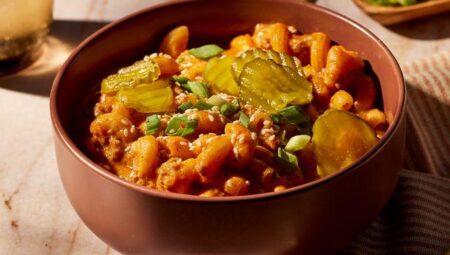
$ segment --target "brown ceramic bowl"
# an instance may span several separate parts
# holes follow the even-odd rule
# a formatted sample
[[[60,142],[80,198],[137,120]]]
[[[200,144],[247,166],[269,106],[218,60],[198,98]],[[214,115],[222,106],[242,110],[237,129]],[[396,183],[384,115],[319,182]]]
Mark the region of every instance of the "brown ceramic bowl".
[[[397,181],[402,158],[405,134],[405,86],[399,66],[385,45],[376,37],[358,24],[331,11],[296,0],[256,0],[240,1],[218,0],[214,1],[191,1],[167,4],[149,8],[128,16],[105,27],[90,37],[78,47],[59,72],[55,80],[51,95],[51,112],[53,124],[57,159],[61,178],[66,192],[73,206],[84,223],[99,237],[116,250],[128,254],[327,254],[349,242],[373,220],[387,202]],[[360,53],[362,57],[370,62],[381,83],[383,100],[390,127],[379,143],[358,161],[344,170],[316,181],[281,192],[236,197],[208,198],[149,190],[121,179],[102,168],[82,153],[74,142],[72,130],[74,114],[82,97],[106,75],[156,50],[162,36],[170,29],[183,23],[189,26],[194,43],[213,42],[228,40],[234,35],[251,31],[255,23],[277,21],[294,25],[302,32],[322,31],[329,35],[334,41]]]

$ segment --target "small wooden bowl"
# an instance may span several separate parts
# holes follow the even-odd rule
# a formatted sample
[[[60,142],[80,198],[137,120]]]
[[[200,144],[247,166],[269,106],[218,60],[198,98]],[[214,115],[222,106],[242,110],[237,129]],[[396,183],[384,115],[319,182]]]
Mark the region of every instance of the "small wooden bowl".
[[[408,6],[404,6],[390,7],[384,6],[372,5],[368,3],[364,0],[353,0],[354,3],[361,9],[374,19],[380,23],[384,25],[392,25],[423,17],[430,16],[436,14],[445,12],[450,10],[450,0],[431,0],[419,3],[414,5]]]

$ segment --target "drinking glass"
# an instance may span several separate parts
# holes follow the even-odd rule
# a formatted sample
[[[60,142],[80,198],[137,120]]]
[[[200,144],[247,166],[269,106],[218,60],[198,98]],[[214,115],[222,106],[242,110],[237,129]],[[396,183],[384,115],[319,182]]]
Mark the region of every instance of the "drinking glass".
[[[41,50],[41,46],[48,32],[52,19],[52,14],[53,0],[0,0],[0,76],[6,74],[10,73],[26,66],[34,61],[39,55]]]

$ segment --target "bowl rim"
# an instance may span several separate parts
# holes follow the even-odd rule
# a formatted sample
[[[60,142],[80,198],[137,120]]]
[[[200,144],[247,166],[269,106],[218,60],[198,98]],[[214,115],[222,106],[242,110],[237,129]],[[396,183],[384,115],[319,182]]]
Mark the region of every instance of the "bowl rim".
[[[147,12],[169,7],[175,5],[188,5],[195,2],[207,1],[209,0],[176,0],[169,2],[156,4],[129,14],[106,25],[92,34],[77,46],[59,70],[54,80],[50,95],[50,111],[54,134],[54,139],[58,138],[61,142],[70,152],[73,156],[86,165],[97,174],[109,181],[136,192],[160,198],[190,202],[201,202],[222,203],[233,202],[256,201],[282,198],[320,186],[324,185],[338,178],[340,178],[354,171],[366,161],[375,156],[379,151],[383,147],[392,139],[393,135],[400,126],[405,114],[406,102],[406,87],[402,72],[397,61],[391,52],[383,42],[371,32],[357,22],[325,7],[320,6],[295,0],[277,0],[281,3],[289,3],[299,5],[303,5],[314,10],[333,16],[349,24],[357,29],[375,42],[384,52],[390,65],[394,67],[396,83],[400,84],[398,89],[399,95],[398,113],[394,117],[384,135],[372,148],[356,161],[342,170],[316,180],[309,182],[278,192],[270,192],[240,196],[218,197],[208,197],[155,190],[144,187],[123,179],[115,174],[108,171],[92,160],[76,146],[64,128],[59,117],[57,106],[57,97],[59,90],[61,81],[66,71],[84,48],[95,40],[100,35],[107,32],[119,24]],[[273,2],[273,0],[259,0],[258,3],[263,2]]]

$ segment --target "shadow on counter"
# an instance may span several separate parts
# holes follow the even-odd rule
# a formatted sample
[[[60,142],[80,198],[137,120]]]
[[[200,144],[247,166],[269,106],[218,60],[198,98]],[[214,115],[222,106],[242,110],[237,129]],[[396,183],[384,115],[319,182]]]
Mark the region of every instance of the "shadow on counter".
[[[68,57],[74,48],[88,36],[106,24],[107,23],[93,22],[71,21],[55,21],[52,25],[50,33],[43,46],[42,53],[38,60],[28,67],[16,73],[0,78],[0,88],[41,96],[48,97],[51,89],[53,80],[59,68]]]

